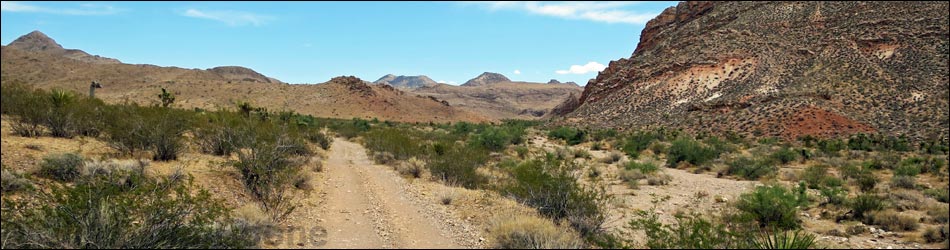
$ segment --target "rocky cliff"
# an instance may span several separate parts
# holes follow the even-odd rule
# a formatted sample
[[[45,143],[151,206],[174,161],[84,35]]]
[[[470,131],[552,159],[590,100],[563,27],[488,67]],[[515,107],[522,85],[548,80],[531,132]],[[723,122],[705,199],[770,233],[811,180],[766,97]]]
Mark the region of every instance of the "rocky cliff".
[[[563,115],[561,122],[591,126],[620,128],[675,127],[704,132],[723,133],[728,131],[765,136],[780,136],[792,139],[802,135],[841,136],[859,132],[877,132],[920,139],[947,138],[950,90],[948,75],[948,2],[683,2],[667,9],[646,24],[637,47],[631,57],[614,61],[594,79],[590,80],[577,103],[567,103],[555,110]]]

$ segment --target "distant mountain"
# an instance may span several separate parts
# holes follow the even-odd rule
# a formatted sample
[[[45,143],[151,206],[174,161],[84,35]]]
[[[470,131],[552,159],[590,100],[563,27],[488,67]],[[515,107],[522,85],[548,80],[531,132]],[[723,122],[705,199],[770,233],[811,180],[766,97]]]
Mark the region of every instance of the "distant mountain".
[[[580,87],[579,86],[576,82],[571,81],[567,82],[563,82],[563,83],[555,79],[551,79],[547,84],[563,84],[576,86]]]
[[[414,76],[396,76],[392,74],[388,74],[372,83],[379,84],[387,84],[394,87],[404,89],[413,89],[426,86],[433,86],[438,84],[437,82],[428,77],[424,75]]]
[[[254,82],[273,83],[282,83],[282,82],[273,78],[268,77],[253,70],[248,68],[237,66],[222,66],[213,68],[207,70],[220,75],[223,77],[232,81]]]
[[[90,63],[103,64],[114,64],[121,63],[119,60],[103,57],[96,55],[91,55],[81,50],[64,48],[54,40],[43,33],[39,31],[34,31],[20,37],[6,46],[29,52],[45,53],[69,58]]]
[[[478,86],[488,85],[503,82],[510,82],[511,80],[502,74],[489,72],[485,72],[480,75],[462,84],[461,86],[465,86],[469,87]]]
[[[102,88],[96,90],[96,97],[108,103],[120,103],[131,102],[148,105],[157,102],[156,93],[163,87],[177,95],[174,106],[182,108],[223,109],[234,109],[238,102],[248,102],[255,106],[274,111],[292,110],[297,112],[316,116],[349,119],[354,117],[409,122],[438,122],[459,121],[480,122],[493,121],[485,116],[454,107],[445,102],[429,97],[409,94],[388,85],[375,85],[355,77],[336,77],[323,84],[273,84],[281,82],[263,75],[251,69],[235,66],[217,67],[205,70],[139,64],[107,63],[82,57],[76,59],[70,56],[76,54],[62,53],[61,46],[41,33],[33,32],[6,46],[0,47],[0,84],[22,83],[41,89],[64,89],[86,94],[90,81],[100,81]]]
[[[422,87],[411,90],[411,92],[419,95],[432,97],[446,102],[455,107],[496,119],[539,119],[548,115],[554,107],[568,98],[576,98],[581,94],[582,88],[568,84],[548,84],[529,82],[520,82],[505,81],[476,86],[456,86],[445,84],[439,84],[428,87]]]

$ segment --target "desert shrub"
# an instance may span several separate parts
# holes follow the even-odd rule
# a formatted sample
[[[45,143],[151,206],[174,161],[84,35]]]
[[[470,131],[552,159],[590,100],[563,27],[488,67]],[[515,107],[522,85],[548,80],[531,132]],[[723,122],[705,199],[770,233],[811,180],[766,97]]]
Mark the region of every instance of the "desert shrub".
[[[607,156],[601,159],[600,162],[608,164],[611,164],[619,161],[622,159],[622,155],[620,153],[614,152],[610,152]]]
[[[75,112],[71,107],[77,98],[74,93],[61,90],[53,90],[47,95],[49,106],[47,112],[45,125],[49,129],[52,136],[57,137],[71,138],[75,132],[76,126],[74,118]]]
[[[376,152],[374,153],[373,154],[373,159],[375,163],[383,165],[392,165],[396,163],[397,162],[395,158],[392,153],[386,152]]]
[[[189,114],[180,110],[158,107],[114,106],[108,112],[108,116],[113,118],[104,127],[110,145],[117,150],[132,155],[138,150],[150,150],[153,154],[153,160],[165,161],[177,159],[178,154],[184,147],[182,139],[190,119]]]
[[[624,165],[624,169],[629,170],[638,170],[642,173],[645,174],[649,174],[657,171],[659,168],[655,163],[651,162],[644,162],[642,163],[634,161],[630,161],[625,164]]]
[[[592,157],[591,153],[588,151],[584,149],[580,148],[573,150],[573,154],[575,158],[591,159]]]
[[[847,146],[843,141],[835,139],[829,140],[820,140],[817,145],[819,150],[826,155],[836,156],[837,154]]]
[[[129,248],[133,249],[152,248],[247,248],[257,245],[254,233],[228,219],[229,210],[220,201],[212,199],[207,191],[192,192],[190,182],[182,179],[154,179],[139,175],[120,174],[116,173],[84,179],[73,186],[52,186],[51,192],[40,194],[38,203],[3,200],[3,246],[11,248]],[[32,209],[14,209],[28,207]]]
[[[488,151],[480,147],[474,147],[470,146],[451,146],[445,151],[444,155],[433,157],[427,165],[432,176],[449,184],[462,186],[468,188],[475,188],[487,183],[487,178],[477,172],[478,168],[488,161]]]
[[[598,130],[595,130],[595,131],[591,133],[591,139],[594,141],[599,141],[610,140],[616,138],[618,135],[618,131],[614,129],[602,129]]]
[[[937,200],[941,202],[947,203],[950,202],[950,190],[946,187],[942,187],[944,188],[936,188],[925,190],[924,193],[926,195],[932,197]]]
[[[867,224],[877,225],[886,230],[891,231],[916,231],[919,227],[918,219],[913,217],[901,214],[889,210],[887,211],[877,211],[871,212],[866,215],[865,222]]]
[[[245,147],[236,151],[238,159],[230,164],[237,169],[241,175],[241,180],[253,197],[260,201],[265,212],[269,213],[274,221],[280,221],[296,207],[292,202],[291,194],[285,191],[294,181],[293,176],[297,175],[303,162],[293,160],[292,157],[299,154],[298,146],[293,146],[301,142],[290,137],[277,128],[262,126],[249,131],[250,135],[245,138],[249,141],[239,143]]]
[[[306,136],[307,140],[318,145],[322,149],[326,150],[330,149],[332,142],[333,142],[333,138],[329,136],[329,135],[322,131],[310,131]]]
[[[397,166],[397,172],[404,176],[410,176],[408,177],[418,178],[422,177],[423,172],[425,167],[425,163],[421,160],[414,157],[409,159],[405,162]]]
[[[681,216],[676,216],[674,223],[668,224],[661,223],[657,213],[640,210],[635,218],[628,222],[628,227],[635,230],[644,230],[646,237],[645,245],[651,249],[722,249],[739,248],[738,235],[729,230],[724,224],[716,223],[712,221],[695,214],[689,214]]]
[[[501,249],[575,249],[586,248],[584,241],[575,233],[565,228],[558,227],[551,222],[539,218],[528,216],[514,216],[510,218],[499,219],[493,222],[489,231],[491,236],[494,240],[494,248]]]
[[[24,174],[3,168],[0,171],[0,191],[5,192],[14,192],[30,188],[32,186],[29,180],[22,175]]]
[[[945,224],[950,222],[950,207],[943,204],[936,203],[926,208],[927,215],[928,215],[933,223]]]
[[[843,185],[843,181],[835,176],[829,174],[828,171],[829,167],[825,165],[814,165],[806,168],[802,176],[802,180],[807,183],[809,188],[818,189],[823,186],[832,187],[838,187]]]
[[[872,173],[868,172],[867,172],[864,174],[859,175],[856,179],[856,181],[859,187],[862,191],[872,191],[878,182],[878,179]]]
[[[15,84],[11,86],[3,85],[3,104],[4,114],[11,114],[16,116],[12,121],[11,127],[15,134],[26,137],[36,137],[41,135],[43,131],[42,125],[46,123],[47,112],[49,105],[43,94],[24,85]]]
[[[604,209],[605,192],[583,187],[577,183],[570,171],[575,168],[572,161],[561,161],[549,155],[540,159],[534,159],[523,162],[510,170],[512,182],[501,187],[501,192],[538,209],[542,215],[556,221],[566,218],[573,228],[586,237],[599,233],[606,219]]]
[[[661,223],[656,212],[637,211],[637,216],[628,223],[628,227],[635,230],[644,230],[646,237],[645,246],[654,249],[781,249],[806,249],[813,248],[817,245],[816,236],[799,230],[792,232],[775,228],[765,229],[746,228],[743,224],[720,223],[712,219],[705,218],[696,213],[677,215],[674,222],[670,224]]]
[[[502,128],[490,127],[484,129],[480,132],[476,134],[473,140],[475,144],[484,148],[491,151],[499,151],[505,149],[508,145],[512,143],[513,136],[509,132]]]
[[[591,150],[603,150],[604,148],[604,143],[601,141],[595,141],[591,143]]]
[[[40,166],[39,174],[45,177],[61,181],[74,181],[82,174],[83,158],[77,154],[71,153],[67,153],[65,154],[55,154],[44,157],[43,162]]]
[[[762,159],[756,159],[745,157],[739,157],[728,163],[728,167],[726,170],[726,174],[738,176],[748,180],[756,180],[764,176],[767,176],[775,173],[777,169],[771,162],[770,160]]]
[[[645,149],[654,141],[658,139],[658,135],[654,133],[641,131],[634,134],[626,138],[623,143],[621,147],[622,151],[628,155],[632,159],[638,158],[641,151]]]
[[[758,187],[751,193],[742,194],[737,201],[736,205],[743,217],[755,220],[761,227],[774,226],[783,229],[795,229],[800,227],[800,222],[798,218],[798,211],[797,206],[803,201],[792,192],[782,186],[774,185],[772,186],[762,186]]]
[[[704,143],[715,152],[716,156],[726,153],[735,152],[738,148],[734,145],[729,143],[728,141],[720,139],[721,138],[713,136],[707,138],[703,140],[703,144]]]
[[[560,139],[565,141],[569,145],[576,145],[582,143],[586,138],[586,133],[582,130],[576,128],[570,127],[559,127],[549,132],[548,136],[552,139]]]
[[[894,169],[894,175],[897,176],[915,176],[919,174],[920,172],[920,167],[916,165],[901,165]]]
[[[892,187],[908,189],[914,189],[916,186],[915,177],[902,175],[896,175],[892,177],[891,181],[891,185]]]
[[[424,150],[419,144],[418,140],[412,138],[405,130],[394,128],[380,128],[369,131],[363,136],[364,140],[364,145],[371,151],[375,153],[388,153],[398,160],[405,160],[411,157],[422,154]]]
[[[873,143],[868,135],[861,133],[857,133],[859,134],[852,135],[848,142],[848,148],[852,150],[872,151]]]
[[[523,159],[527,157],[529,152],[529,148],[524,146],[518,146],[513,149],[518,157]]]
[[[681,138],[673,141],[668,153],[668,165],[673,166],[682,161],[688,162],[693,165],[698,166],[718,157],[719,153],[712,148],[701,145],[699,142],[686,138]]]
[[[823,204],[828,204],[837,206],[844,205],[847,198],[848,191],[841,187],[834,187],[824,186],[819,189],[819,192],[824,199]]]
[[[655,174],[648,177],[647,176],[647,181],[648,185],[654,186],[661,185],[665,185],[669,184],[672,180],[672,176],[671,176],[667,174]]]
[[[626,182],[635,181],[646,178],[646,175],[639,169],[622,169],[619,173],[619,178],[624,181]]]
[[[207,116],[208,124],[196,124],[193,132],[195,140],[202,152],[220,156],[228,156],[237,149],[240,145],[236,145],[238,136],[241,136],[237,128],[241,121],[227,114],[221,113]]]
[[[797,160],[799,153],[792,149],[790,148],[784,147],[779,150],[772,153],[770,156],[774,161],[779,162],[782,164],[786,164],[793,161]]]
[[[930,227],[924,232],[922,236],[926,243],[931,243],[948,242],[948,238],[950,238],[950,229],[947,224],[943,224],[945,225],[934,227]]]
[[[884,205],[881,197],[873,194],[860,194],[850,201],[848,205],[851,209],[855,218],[864,218],[868,212],[877,211],[883,209]]]

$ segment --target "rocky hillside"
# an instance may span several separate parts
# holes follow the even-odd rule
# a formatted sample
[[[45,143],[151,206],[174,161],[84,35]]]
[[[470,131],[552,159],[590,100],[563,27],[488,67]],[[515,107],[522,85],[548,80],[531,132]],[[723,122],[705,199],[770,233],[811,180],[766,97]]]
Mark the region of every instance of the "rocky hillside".
[[[39,31],[34,31],[32,32],[20,37],[6,46],[29,52],[44,53],[73,59],[85,62],[100,64],[114,64],[121,63],[119,60],[110,58],[103,57],[96,55],[91,55],[81,50],[73,49],[66,49],[43,33]]]
[[[947,138],[950,88],[948,65],[949,10],[946,2],[684,2],[667,9],[648,23],[642,32],[639,44],[631,57],[612,62],[594,79],[590,80],[576,103],[565,103],[560,111],[565,114],[561,122],[601,127],[628,128],[669,126],[715,133],[733,131],[749,134],[794,138],[801,135],[840,136],[858,132],[877,132],[895,135],[906,135],[914,139]]]
[[[253,70],[248,68],[237,66],[222,66],[208,69],[208,70],[217,74],[230,81],[245,82],[279,83],[283,83],[276,79],[268,77]]]
[[[424,75],[414,76],[396,76],[391,74],[387,74],[374,82],[372,83],[379,84],[387,84],[394,87],[402,89],[413,89],[421,87],[438,85],[438,83],[430,78]]]
[[[86,94],[91,81],[99,81],[103,87],[96,90],[96,97],[112,103],[127,102],[149,104],[158,102],[156,95],[164,87],[176,95],[175,107],[202,109],[235,108],[237,103],[245,102],[274,111],[289,110],[316,116],[348,119],[353,117],[412,122],[487,121],[491,119],[449,106],[442,102],[426,97],[412,95],[385,85],[368,85],[366,81],[353,77],[337,77],[324,84],[273,84],[281,82],[248,69],[240,67],[220,67],[204,70],[117,63],[107,64],[75,59],[60,53],[47,53],[36,49],[47,48],[56,42],[48,39],[21,38],[0,50],[0,84],[21,83],[45,89],[59,88]],[[38,31],[26,36],[38,38]],[[40,41],[34,45],[24,41]],[[18,48],[33,48],[24,51]]]
[[[502,74],[489,72],[484,72],[478,76],[465,82],[461,86],[471,87],[488,85],[503,82],[510,82],[511,80]]]
[[[563,82],[563,83],[555,79],[551,79],[547,84],[563,84],[575,86],[580,86],[575,82],[571,81],[567,82]]]
[[[507,81],[475,86],[457,86],[442,84],[414,89],[412,93],[424,96],[430,96],[438,100],[443,101],[452,106],[497,119],[538,119],[548,115],[553,108],[571,96],[580,95],[582,89],[576,85],[562,84],[549,84],[525,82],[516,82]]]

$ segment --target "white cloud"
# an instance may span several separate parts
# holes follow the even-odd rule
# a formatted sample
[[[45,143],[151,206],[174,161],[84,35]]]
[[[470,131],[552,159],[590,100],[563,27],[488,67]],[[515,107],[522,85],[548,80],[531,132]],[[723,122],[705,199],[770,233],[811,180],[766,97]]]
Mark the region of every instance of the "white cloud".
[[[636,4],[636,2],[539,2],[535,1],[519,2],[497,1],[495,2],[473,2],[468,4],[475,4],[485,6],[492,11],[499,10],[519,10],[534,14],[557,17],[575,20],[585,20],[609,23],[644,24],[651,19],[660,13],[641,13],[623,9],[625,7]]]
[[[449,81],[439,80],[441,81],[437,81],[437,83],[446,84],[454,85],[458,85],[458,83],[453,81]]]
[[[591,61],[584,65],[573,65],[567,70],[558,70],[554,73],[561,74],[586,74],[592,72],[599,72],[606,68],[606,66],[602,64],[595,62]]]
[[[519,75],[521,74],[521,71],[516,69],[516,70],[513,71],[514,74]]]
[[[87,4],[81,4],[76,8],[50,8],[17,2],[5,1],[0,1],[0,11],[7,12],[39,13],[66,15],[110,15],[119,13],[125,11],[122,9],[107,5]]]
[[[260,26],[273,19],[272,17],[248,12],[227,10],[213,11],[203,11],[195,9],[189,9],[182,13],[183,16],[206,19],[222,22],[232,26],[238,26],[247,25]]]

